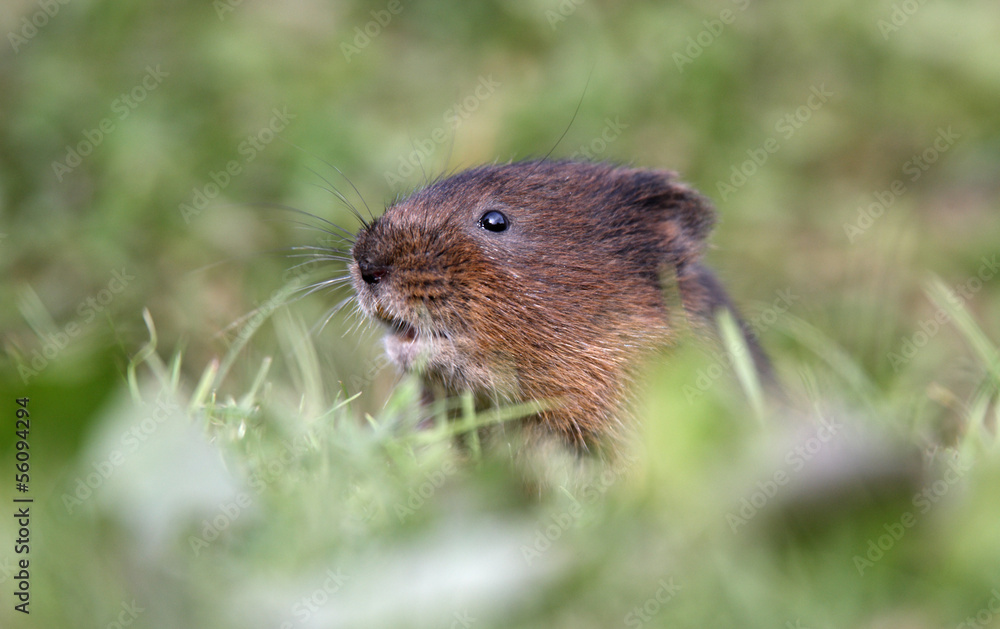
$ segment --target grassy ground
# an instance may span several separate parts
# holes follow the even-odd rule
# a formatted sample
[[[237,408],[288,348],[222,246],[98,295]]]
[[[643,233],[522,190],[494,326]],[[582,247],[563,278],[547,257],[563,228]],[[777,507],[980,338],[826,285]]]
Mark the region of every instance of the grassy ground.
[[[10,2],[0,10],[0,183],[0,316],[6,358],[0,361],[0,398],[11,420],[0,436],[0,466],[15,466],[15,399],[27,396],[31,419],[30,617],[15,611],[17,521],[0,517],[0,625],[16,627],[606,627],[621,626],[880,627],[972,627],[1000,625],[1000,460],[996,440],[1000,295],[997,171],[1000,166],[1000,15],[992,2],[831,2],[797,7],[724,0],[708,5],[598,2],[365,3],[110,3],[79,0],[65,4]],[[376,210],[433,175],[485,162],[554,155],[675,169],[716,202],[721,218],[709,257],[759,332],[798,410],[797,419],[757,399],[722,346],[686,341],[650,369],[639,396],[640,434],[619,478],[596,468],[567,482],[530,496],[502,453],[456,453],[450,433],[505,417],[464,415],[459,425],[415,432],[417,386],[384,364],[375,331],[342,313],[317,326],[348,293],[340,288],[289,301],[296,282],[344,273],[335,263],[292,272],[287,247],[322,244],[326,236],[275,205],[304,209],[354,230],[357,223],[328,187]],[[9,478],[0,488],[7,505],[15,492]]]

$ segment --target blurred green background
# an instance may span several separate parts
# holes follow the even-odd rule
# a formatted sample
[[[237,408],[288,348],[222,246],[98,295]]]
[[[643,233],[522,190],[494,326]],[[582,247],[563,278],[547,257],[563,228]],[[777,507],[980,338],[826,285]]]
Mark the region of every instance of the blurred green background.
[[[31,616],[13,612],[15,521],[0,517],[0,618],[4,627],[343,626],[609,627],[618,626],[926,627],[1000,625],[1000,502],[995,438],[1000,271],[1000,10],[992,0],[653,3],[585,0],[455,2],[112,2],[15,0],[0,6],[0,318],[5,354],[0,366],[0,404],[10,423],[0,434],[0,468],[14,466],[14,398],[30,397],[33,513]],[[275,208],[298,207],[354,231],[359,223],[330,189],[375,212],[428,178],[482,163],[542,156],[551,155],[673,169],[714,200],[721,216],[708,259],[758,328],[797,404],[855,428],[835,431],[845,443],[795,456],[808,440],[771,417],[758,424],[718,349],[688,343],[649,374],[641,443],[626,479],[527,497],[514,473],[489,459],[465,467],[444,440],[414,447],[406,430],[416,394],[382,362],[376,331],[341,311],[319,332],[328,310],[350,294],[344,289],[323,291],[275,310],[291,277],[288,247],[330,244],[320,222]],[[129,364],[146,400],[166,399],[162,416],[127,402]],[[929,298],[926,284],[936,276],[958,296],[950,310]],[[260,307],[271,316],[244,345],[244,317]],[[745,530],[726,517],[764,493]],[[192,543],[215,518],[224,524],[204,552]],[[150,339],[142,309],[156,326],[156,353],[137,355]],[[197,384],[219,359],[228,370],[200,390]],[[332,263],[314,271],[314,280],[344,273]],[[5,471],[0,496],[7,505],[14,487]],[[926,512],[917,496],[930,487],[935,499]]]

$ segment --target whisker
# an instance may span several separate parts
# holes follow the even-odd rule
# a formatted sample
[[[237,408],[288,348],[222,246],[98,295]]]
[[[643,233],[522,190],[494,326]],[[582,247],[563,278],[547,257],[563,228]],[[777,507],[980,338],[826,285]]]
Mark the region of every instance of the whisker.
[[[423,163],[423,157],[421,153],[417,151],[415,140],[411,134],[410,139],[410,143],[414,153],[418,155],[418,167],[420,168],[423,178],[425,186],[429,184],[429,180],[425,169]]]
[[[293,245],[272,250],[276,252],[315,251],[320,253],[312,254],[307,254],[287,253],[286,257],[294,256],[328,254],[332,255],[336,254],[347,255],[350,253],[348,249],[341,249],[330,246],[304,245]]]
[[[548,159],[566,136],[573,124],[581,108],[594,71],[594,67],[592,67],[589,74],[582,93],[569,123],[563,132],[549,151],[541,159],[536,161],[534,165],[524,177],[526,179],[544,162]]]
[[[345,175],[341,169],[319,156],[310,152],[299,146],[278,135],[278,139],[292,146],[303,153],[310,156],[336,171],[351,187],[362,202],[370,217],[374,223],[375,217],[363,196],[358,189],[349,178]],[[367,228],[370,226],[370,222],[361,219],[363,227]]]
[[[279,210],[300,214],[322,222],[334,229],[339,231],[340,235],[353,242],[355,234],[330,220],[316,214],[290,206],[282,204],[265,202],[254,202],[241,204],[245,206]]]
[[[204,272],[226,264],[239,263],[245,263],[248,259],[258,258],[267,255],[287,254],[285,257],[291,257],[286,253],[293,250],[297,247],[283,247],[255,252],[239,256],[232,256],[186,271],[184,275],[190,275]],[[350,262],[352,258],[351,259],[348,250],[340,250],[331,248],[324,251],[330,255],[338,254],[342,254],[346,257],[337,261]],[[318,247],[317,250],[324,250],[324,248]]]
[[[285,257],[290,258],[306,258],[310,261],[300,263],[293,266],[287,270],[291,270],[311,263],[311,261],[342,263],[350,262],[350,257],[343,257],[331,255],[323,255],[310,253],[308,254],[291,254]]]
[[[286,251],[291,252],[286,254],[286,257],[326,256],[331,256],[344,261],[349,261],[352,257],[349,249],[342,249],[333,247],[311,246],[294,246],[286,248]]]
[[[316,261],[325,262],[332,262],[339,263],[343,261],[341,260],[331,258],[313,257],[312,259],[304,262],[298,263],[292,266],[287,269],[288,272],[295,271],[295,270],[312,264]],[[307,257],[305,256],[294,256],[297,257]]]
[[[329,247],[325,247],[313,245],[294,245],[287,248],[288,250],[309,251],[329,252],[348,253],[348,251]]]
[[[263,310],[263,306],[258,306],[247,313],[239,317],[229,324],[214,334],[212,338],[219,338],[223,336],[227,333],[237,328]]]
[[[287,248],[289,252],[286,257],[322,256],[328,255],[331,256],[338,256],[345,259],[350,259],[351,255],[350,250],[332,247],[312,246],[295,246]]]
[[[340,277],[338,278],[333,278],[315,283],[306,286],[293,289],[292,294],[304,291],[307,291],[300,295],[296,296],[295,301],[297,301],[327,287],[334,287],[345,284],[350,281],[350,277]]]
[[[323,330],[329,322],[340,310],[354,299],[354,295],[351,295],[334,306],[329,310],[327,315],[319,329],[315,330],[316,325],[311,332],[311,334],[317,335],[321,334]]]
[[[315,157],[320,161],[336,171],[344,179],[361,201],[368,213],[368,220],[365,219],[344,196],[339,190],[324,177],[315,171],[312,171],[321,179],[336,190],[335,194],[337,194],[341,199],[351,210],[355,217],[361,222],[361,226],[366,229],[372,225],[375,221],[375,216],[361,192],[344,172],[329,162],[320,157]]]
[[[358,217],[358,213],[354,204],[349,201],[344,194],[340,192],[340,191],[332,181],[313,168],[308,166],[307,165],[306,169],[321,179],[328,187],[324,188],[320,186],[322,189],[326,190],[338,198],[343,203],[345,207],[352,211]]]
[[[310,167],[306,168],[328,185],[326,187],[316,184],[311,184],[332,194],[340,200],[351,213],[362,225],[366,225],[366,221],[356,208],[336,187],[333,183],[317,171]]]
[[[370,227],[370,224],[375,221],[375,217],[363,196],[353,182],[345,175],[341,169],[334,165],[321,159],[321,161],[338,172],[351,187],[362,202],[366,209],[370,218],[370,221],[364,221],[362,218],[362,224],[364,228]]]
[[[301,221],[289,219],[282,219],[282,222],[290,224],[297,225],[299,229],[304,229],[310,231],[316,231],[327,234],[337,240],[335,241],[353,245],[353,234],[349,237],[344,235],[350,233],[345,231],[343,234],[330,230],[320,226]],[[263,219],[266,220],[276,221],[279,219]]]

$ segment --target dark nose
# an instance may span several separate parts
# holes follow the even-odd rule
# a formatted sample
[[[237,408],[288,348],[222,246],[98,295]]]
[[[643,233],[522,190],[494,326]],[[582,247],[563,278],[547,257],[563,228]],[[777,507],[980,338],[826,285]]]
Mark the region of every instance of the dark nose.
[[[386,265],[378,264],[366,259],[360,259],[358,265],[361,276],[365,283],[372,285],[378,284],[389,272],[389,267]]]

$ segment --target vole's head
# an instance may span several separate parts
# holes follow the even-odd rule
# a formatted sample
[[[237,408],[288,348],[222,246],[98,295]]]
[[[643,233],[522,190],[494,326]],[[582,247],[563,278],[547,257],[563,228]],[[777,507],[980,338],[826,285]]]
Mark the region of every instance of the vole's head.
[[[479,167],[432,184],[393,206],[359,233],[352,250],[351,277],[363,311],[389,328],[386,345],[390,357],[403,369],[416,371],[454,391],[465,389],[508,399],[527,399],[541,395],[619,397],[627,365],[639,353],[663,343],[667,336],[667,315],[661,290],[661,272],[667,267],[677,268],[698,257],[713,222],[713,211],[699,195],[675,181],[672,173],[586,163],[541,161]]]

